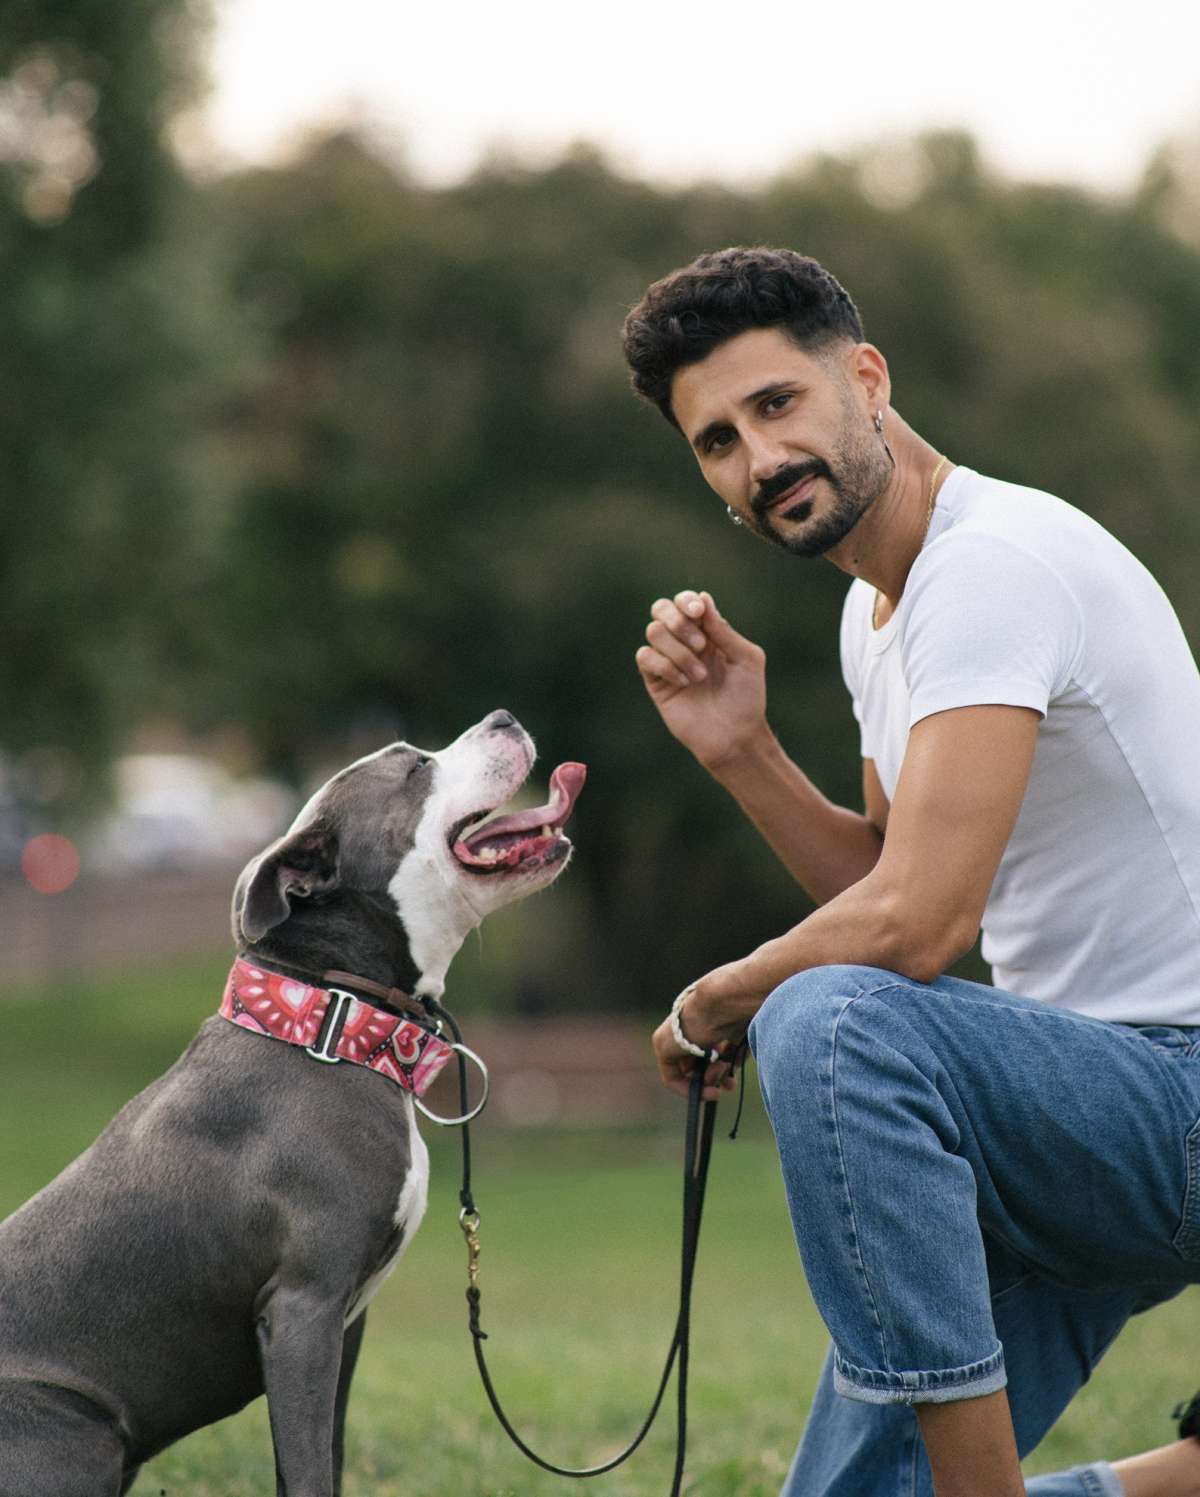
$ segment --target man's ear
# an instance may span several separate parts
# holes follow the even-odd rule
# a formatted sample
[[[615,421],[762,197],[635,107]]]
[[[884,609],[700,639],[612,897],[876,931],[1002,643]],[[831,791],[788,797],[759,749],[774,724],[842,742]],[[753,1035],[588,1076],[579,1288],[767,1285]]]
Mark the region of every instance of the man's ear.
[[[329,893],[338,884],[338,847],[336,835],[327,827],[318,824],[287,834],[252,861],[240,876],[234,893],[233,920],[235,939],[249,945],[259,941],[270,930],[285,921],[291,912],[291,900]]]
[[[852,380],[858,383],[864,392],[866,401],[872,412],[879,409],[886,409],[890,402],[891,388],[889,371],[885,356],[873,345],[865,342],[854,345],[849,352],[849,370]]]

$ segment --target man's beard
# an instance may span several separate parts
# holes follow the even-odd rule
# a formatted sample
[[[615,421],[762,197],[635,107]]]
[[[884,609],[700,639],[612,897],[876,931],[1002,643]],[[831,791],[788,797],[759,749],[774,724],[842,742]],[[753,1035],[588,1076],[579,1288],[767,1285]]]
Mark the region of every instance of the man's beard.
[[[893,464],[890,453],[865,437],[851,436],[854,427],[848,422],[833,456],[832,466],[817,458],[782,469],[762,484],[749,503],[756,531],[763,538],[797,556],[812,557],[823,555],[841,542],[883,492],[891,476]],[[834,499],[829,508],[794,536],[780,533],[767,509],[779,496],[803,480],[814,476],[825,479],[833,490]],[[812,500],[797,500],[794,508],[812,511]],[[800,522],[808,518],[806,513],[795,516]],[[785,503],[783,511],[790,511],[794,506]]]

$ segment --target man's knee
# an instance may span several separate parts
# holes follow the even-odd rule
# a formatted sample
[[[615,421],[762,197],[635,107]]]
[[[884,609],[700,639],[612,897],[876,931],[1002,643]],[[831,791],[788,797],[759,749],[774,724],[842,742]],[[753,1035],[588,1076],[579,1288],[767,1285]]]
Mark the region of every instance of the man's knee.
[[[786,980],[767,997],[750,1025],[749,1038],[764,1091],[769,1092],[772,1079],[786,1077],[790,1084],[823,1071],[829,1064],[839,1024],[847,1007],[865,994],[896,983],[896,975],[872,968],[857,966],[828,966],[808,969]]]

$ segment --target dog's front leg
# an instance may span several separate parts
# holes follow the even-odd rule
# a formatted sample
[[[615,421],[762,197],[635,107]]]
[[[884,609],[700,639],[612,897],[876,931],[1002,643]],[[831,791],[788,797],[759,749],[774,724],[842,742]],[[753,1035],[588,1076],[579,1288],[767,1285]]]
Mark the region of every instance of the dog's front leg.
[[[344,1337],[344,1303],[335,1296],[323,1294],[318,1285],[299,1289],[277,1288],[259,1312],[256,1329],[276,1462],[277,1497],[334,1497],[333,1444],[335,1410]]]
[[[362,1311],[345,1330],[335,1404],[333,1438],[333,1473],[335,1497],[340,1497],[343,1473],[345,1420],[350,1387],[365,1330],[366,1312]]]

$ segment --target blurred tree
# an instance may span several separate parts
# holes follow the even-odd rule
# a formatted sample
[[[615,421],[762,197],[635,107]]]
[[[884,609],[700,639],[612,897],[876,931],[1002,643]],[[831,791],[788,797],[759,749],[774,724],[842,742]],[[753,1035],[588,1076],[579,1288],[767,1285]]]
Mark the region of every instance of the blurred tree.
[[[991,176],[968,137],[948,133],[800,166],[755,195],[709,186],[668,193],[622,177],[585,145],[538,170],[496,155],[462,186],[434,191],[410,181],[349,134],[316,140],[291,166],[247,173],[212,189],[230,238],[235,294],[271,342],[268,375],[233,427],[243,486],[224,602],[211,624],[238,647],[239,670],[225,674],[221,712],[248,719],[278,765],[296,774],[313,745],[312,722],[330,730],[359,720],[436,744],[497,704],[517,710],[553,758],[587,758],[593,774],[577,815],[581,853],[570,885],[585,908],[586,958],[573,964],[558,1003],[651,1002],[798,917],[804,903],[722,797],[668,740],[645,702],[631,664],[652,598],[688,583],[710,587],[770,656],[773,717],[797,756],[832,795],[857,799],[856,746],[836,658],[837,614],[846,581],[833,568],[790,563],[733,531],[700,481],[680,437],[629,396],[619,350],[619,321],[648,281],[705,248],[732,242],[785,242],[821,257],[847,282],[894,367],[897,406],[960,462],[1057,491],[1104,519],[1163,575],[1193,630],[1200,620],[1183,580],[1198,547],[1194,508],[1197,255],[1134,208],[1070,190],[1015,186]]]
[[[1157,224],[1180,237],[1193,246],[1200,246],[1200,127],[1163,143],[1152,155],[1146,166],[1135,200],[1136,208],[1153,219]]]
[[[190,43],[150,44],[162,19],[194,40],[200,20],[181,0],[143,0],[120,63],[95,63],[100,40],[55,44],[33,26],[1,52],[0,142],[36,107],[60,114],[64,179],[37,191],[40,155],[7,148],[0,241],[14,291],[0,310],[0,457],[6,478],[0,618],[11,647],[0,665],[6,711],[0,749],[81,742],[96,756],[151,707],[198,731],[237,723],[269,763],[298,780],[399,734],[435,747],[495,706],[511,707],[538,737],[545,760],[586,759],[592,774],[575,821],[580,854],[543,932],[520,957],[525,1003],[657,1008],[687,980],[798,919],[804,902],[731,805],[660,729],[631,664],[653,598],[688,584],[712,588],[735,623],[767,648],[772,719],[785,742],[829,795],[857,801],[857,743],[837,665],[837,618],[846,579],[829,565],[795,563],[730,527],[676,432],[629,394],[618,341],[622,316],[650,281],[705,249],[730,243],[783,242],[822,258],[849,287],[892,367],[897,408],[958,462],[1055,491],[1102,519],[1163,578],[1194,638],[1200,638],[1200,606],[1188,584],[1200,543],[1197,511],[1200,253],[1167,223],[1154,173],[1128,201],[1008,182],[991,173],[970,139],[951,131],[797,165],[753,193],[710,184],[669,191],[624,177],[585,144],[538,169],[497,153],[457,187],[425,187],[353,133],[316,136],[288,163],[189,186],[162,147],[161,125],[184,94]]]
[[[197,58],[207,13],[192,0],[14,0],[0,9],[0,260],[6,295],[0,303],[0,637],[0,700],[4,705],[0,747],[16,758],[29,797],[64,804],[92,783],[133,722],[153,708],[176,673],[187,675],[194,652],[176,598],[194,573],[196,555],[217,540],[212,530],[213,473],[205,473],[196,412],[229,379],[218,263],[203,255],[193,197],[164,136],[170,118],[198,88]]]

